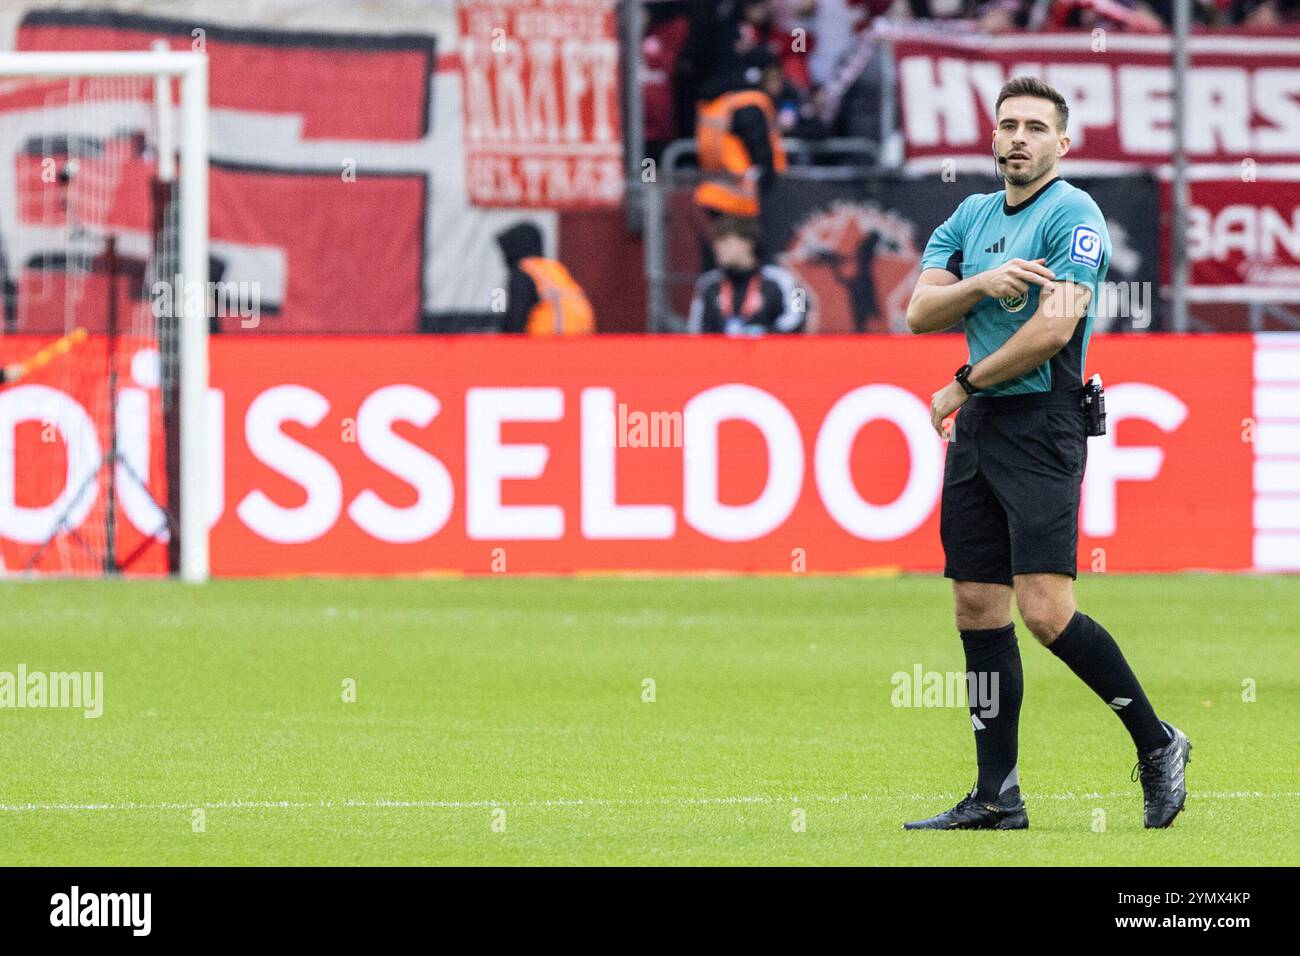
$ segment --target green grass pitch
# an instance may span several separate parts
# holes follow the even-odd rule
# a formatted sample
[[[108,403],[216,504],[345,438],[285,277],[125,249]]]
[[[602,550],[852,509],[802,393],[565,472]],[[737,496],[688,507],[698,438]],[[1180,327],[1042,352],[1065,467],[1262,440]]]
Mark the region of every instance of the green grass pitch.
[[[1019,625],[1026,682],[1019,767],[1032,827],[1025,833],[902,832],[900,823],[950,807],[974,780],[972,734],[965,708],[892,706],[894,672],[964,670],[946,582],[937,577],[581,578],[218,581],[200,588],[173,582],[72,581],[4,583],[0,671],[103,671],[104,715],[94,720],[70,710],[0,709],[0,864],[429,864],[1246,865],[1299,863],[1300,578],[1107,575],[1079,581],[1080,604],[1114,633],[1162,716],[1186,730],[1194,744],[1187,808],[1169,831],[1144,831],[1132,747],[1117,717]],[[1246,680],[1254,681],[1255,701],[1242,700]]]

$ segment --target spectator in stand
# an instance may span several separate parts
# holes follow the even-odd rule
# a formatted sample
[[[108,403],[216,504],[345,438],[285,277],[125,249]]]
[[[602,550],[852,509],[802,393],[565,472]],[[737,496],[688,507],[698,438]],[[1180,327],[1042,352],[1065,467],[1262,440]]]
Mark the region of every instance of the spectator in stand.
[[[1232,24],[1254,29],[1266,29],[1300,22],[1300,0],[1231,0],[1228,16]]]
[[[748,0],[741,4],[741,18],[738,30],[739,49],[746,50],[763,45],[774,56],[784,79],[804,93],[808,92],[812,85],[808,70],[808,58],[807,53],[808,35],[794,35],[795,21],[789,16],[777,16],[778,11],[786,13],[786,5],[780,5],[774,0]],[[800,8],[807,7],[806,3],[796,5]]]
[[[998,33],[1015,30],[1089,30],[1097,28],[1146,33],[1166,32],[1172,25],[1174,0],[991,0],[979,10],[979,28],[981,32]],[[1227,25],[1230,19],[1229,6],[1241,0],[1195,0],[1192,9],[1192,26]],[[1278,0],[1252,0],[1256,2],[1272,3]],[[1295,4],[1298,0],[1280,0]],[[911,0],[914,5],[925,0]]]
[[[996,34],[1016,30],[1037,29],[1042,25],[1034,20],[1041,21],[1046,14],[1046,8],[1055,0],[1037,0],[1031,3],[1024,0],[992,0],[982,8],[979,23],[979,29],[981,33]]]
[[[1164,33],[1172,22],[1172,0],[1154,0],[1150,4],[1139,0],[1055,0],[1041,29],[1056,30],[1089,30],[1097,28],[1146,33]],[[1216,14],[1211,2],[1200,1],[1193,4],[1192,25],[1206,25],[1214,22]],[[1031,23],[1031,28],[1039,27]]]
[[[642,62],[641,79],[644,131],[647,156],[657,161],[664,148],[678,136],[677,99],[674,88],[681,58],[689,33],[689,3],[658,2],[647,5],[648,22],[641,48]]]
[[[702,97],[702,91],[721,67],[720,59],[730,59],[729,47],[730,33],[735,12],[733,3],[699,2],[692,5],[686,43],[678,59],[675,86],[677,108],[675,112],[678,122],[677,137],[692,135],[696,104]]]
[[[793,23],[804,30],[804,41],[807,48],[807,72],[810,79],[809,93],[802,107],[803,114],[813,119],[828,135],[867,139],[879,143],[882,133],[881,102],[883,95],[884,58],[875,55],[869,28],[875,19],[886,14],[894,4],[894,0],[816,0],[807,4],[797,0],[786,0],[786,17],[792,7],[799,16]],[[804,138],[814,138],[806,129],[797,134]]]
[[[818,0],[811,4],[791,4],[797,8],[796,25],[806,31],[808,52],[807,65],[811,87],[822,88],[833,80],[840,65],[850,53],[856,42],[856,32],[870,19],[862,17],[862,7],[851,0]]]
[[[1191,23],[1192,27],[1203,26],[1228,25],[1230,0],[1224,0],[1221,7],[1220,0],[1192,0]],[[1172,28],[1175,0],[1146,0],[1137,4],[1138,9],[1159,20],[1165,28]]]
[[[820,91],[815,90],[809,96],[788,79],[779,69],[769,68],[764,70],[761,86],[771,99],[775,107],[780,134],[785,137],[800,139],[816,139],[828,137],[831,132],[828,125],[819,117],[817,107]]]
[[[682,79],[698,99],[714,96],[719,85],[731,82],[739,66],[747,64],[760,49],[767,51],[792,83],[805,92],[810,89],[805,43],[795,44],[791,21],[777,20],[775,0],[718,0],[718,2],[697,4],[682,57]]]
[[[584,292],[561,262],[544,257],[541,231],[530,222],[521,222],[499,233],[496,238],[508,268],[508,283],[505,316],[500,331],[540,336],[586,334],[595,331],[593,310]]]
[[[984,0],[908,0],[906,9],[912,20],[977,20],[984,5]]]
[[[703,274],[697,282],[688,317],[688,331],[695,334],[724,334],[732,336],[757,336],[769,333],[802,333],[805,329],[807,295],[787,269],[762,262],[758,252],[759,226],[756,220],[728,216],[718,220],[714,227],[713,251],[718,267]]]

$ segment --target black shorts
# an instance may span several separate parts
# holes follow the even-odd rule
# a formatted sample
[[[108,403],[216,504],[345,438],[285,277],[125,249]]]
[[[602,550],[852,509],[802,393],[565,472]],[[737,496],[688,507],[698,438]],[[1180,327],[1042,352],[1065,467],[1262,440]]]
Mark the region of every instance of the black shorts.
[[[1081,484],[1087,456],[1086,418],[1081,405],[1081,390],[998,397],[971,397],[956,416],[955,439],[947,444],[941,508],[941,537],[945,553],[945,577],[958,580],[1011,585],[1014,574],[1043,573],[1077,574],[1078,519]]]

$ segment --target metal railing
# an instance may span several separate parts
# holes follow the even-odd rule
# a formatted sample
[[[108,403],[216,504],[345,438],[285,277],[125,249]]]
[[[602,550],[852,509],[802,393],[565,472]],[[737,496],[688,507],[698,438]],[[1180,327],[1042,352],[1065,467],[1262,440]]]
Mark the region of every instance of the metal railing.
[[[1300,330],[1300,315],[1294,309],[1275,302],[1256,302],[1249,303],[1248,312],[1248,327],[1251,332],[1263,331],[1267,320],[1271,319],[1280,323],[1288,328]]]
[[[695,273],[674,273],[669,268],[668,197],[676,188],[695,185],[699,178],[698,169],[681,167],[682,160],[695,157],[696,147],[693,138],[673,141],[662,153],[654,179],[644,184],[641,193],[645,272],[647,287],[647,332],[673,332],[685,329],[685,318],[672,312],[669,292],[672,282],[695,281]],[[831,138],[823,140],[783,139],[787,154],[793,160],[782,178],[824,182],[852,180],[889,171],[880,165],[880,145],[870,140],[854,138]],[[870,161],[826,166],[795,164],[795,158],[828,158],[834,156],[846,156]]]

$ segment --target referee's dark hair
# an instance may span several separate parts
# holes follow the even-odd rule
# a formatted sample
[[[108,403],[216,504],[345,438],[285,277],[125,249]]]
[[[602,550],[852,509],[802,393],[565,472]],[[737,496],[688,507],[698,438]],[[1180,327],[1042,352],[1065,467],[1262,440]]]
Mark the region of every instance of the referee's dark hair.
[[[1008,81],[1001,89],[995,105],[995,117],[1003,101],[1008,98],[1018,96],[1029,96],[1049,100],[1056,106],[1058,131],[1064,133],[1068,125],[1069,110],[1065,99],[1059,92],[1042,80],[1031,76],[1018,76]]]

